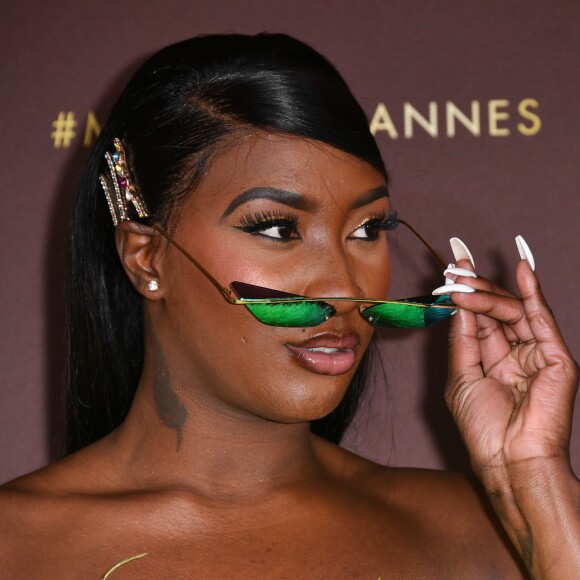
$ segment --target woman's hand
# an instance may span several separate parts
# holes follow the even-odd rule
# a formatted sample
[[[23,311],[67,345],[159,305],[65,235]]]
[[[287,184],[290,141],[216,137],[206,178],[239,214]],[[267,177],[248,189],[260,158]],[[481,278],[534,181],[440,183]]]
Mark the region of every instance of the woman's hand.
[[[554,318],[543,296],[537,279],[528,260],[521,260],[516,269],[516,278],[521,297],[514,296],[483,278],[455,276],[455,282],[465,284],[479,291],[471,294],[453,293],[453,300],[461,308],[450,325],[450,339],[449,381],[446,393],[447,402],[469,449],[476,469],[489,469],[542,457],[567,457],[570,438],[573,406],[578,380],[578,368],[564,342]],[[472,263],[463,257],[456,266],[473,271]]]
[[[569,452],[573,409],[579,374],[578,367],[565,344],[553,315],[545,300],[532,267],[533,259],[524,241],[528,257],[517,264],[516,279],[521,298],[513,295],[483,278],[468,275],[474,268],[468,251],[455,243],[457,266],[469,271],[451,270],[446,274],[457,284],[467,285],[478,291],[471,293],[453,292],[452,297],[460,309],[450,325],[449,377],[446,393],[446,400],[470,453],[473,469],[482,481],[501,520],[529,569],[538,577],[564,577],[574,569],[580,571],[580,485],[571,470]],[[449,291],[458,286],[443,287]]]

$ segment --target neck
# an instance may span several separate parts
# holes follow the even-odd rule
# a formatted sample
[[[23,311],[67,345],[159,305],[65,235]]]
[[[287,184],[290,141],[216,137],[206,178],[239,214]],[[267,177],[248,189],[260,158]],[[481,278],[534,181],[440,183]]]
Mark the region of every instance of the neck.
[[[319,470],[308,423],[279,423],[246,414],[202,397],[184,395],[185,389],[171,395],[159,392],[158,377],[148,377],[145,372],[127,420],[109,439],[128,469],[127,473],[136,483],[145,481],[147,487],[188,489],[209,498],[221,499],[257,496],[313,478]]]

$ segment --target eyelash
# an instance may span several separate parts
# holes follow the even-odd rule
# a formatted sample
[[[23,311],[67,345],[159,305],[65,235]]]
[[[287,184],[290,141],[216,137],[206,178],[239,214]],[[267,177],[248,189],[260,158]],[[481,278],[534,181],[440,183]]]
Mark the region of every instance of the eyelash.
[[[240,225],[235,227],[241,230],[252,235],[265,237],[271,239],[282,242],[287,242],[300,238],[298,231],[298,216],[291,214],[284,214],[280,212],[254,212],[256,213],[243,215],[240,220]],[[370,242],[378,239],[380,231],[395,229],[398,224],[397,213],[394,209],[388,213],[382,212],[369,218],[352,231],[351,235],[358,230],[365,228],[366,237],[353,236],[352,239]],[[279,237],[266,235],[262,232],[272,228],[286,228],[290,230],[289,234],[295,234],[291,237]],[[372,234],[367,230],[372,229]]]
[[[235,227],[241,230],[252,235],[261,236],[278,241],[286,242],[300,238],[298,231],[298,216],[290,214],[284,214],[280,212],[254,212],[256,213],[243,215],[240,221],[240,225]],[[276,237],[263,234],[264,231],[275,227],[280,228],[288,228],[293,237]]]
[[[398,218],[396,210],[391,210],[388,214],[384,212],[371,217],[354,229],[351,234],[362,228],[365,228],[368,238],[363,238],[353,237],[353,239],[358,239],[364,241],[377,241],[380,231],[391,230],[395,229],[398,225]],[[370,235],[367,228],[373,228],[374,232]]]

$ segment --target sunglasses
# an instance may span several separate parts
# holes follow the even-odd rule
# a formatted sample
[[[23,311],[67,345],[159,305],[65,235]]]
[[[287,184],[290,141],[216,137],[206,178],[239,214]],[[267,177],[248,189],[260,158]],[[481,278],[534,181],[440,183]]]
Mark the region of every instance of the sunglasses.
[[[231,290],[222,286],[189,252],[160,227],[153,225],[154,229],[160,234],[191,262],[212,284],[230,305],[244,305],[258,321],[266,325],[282,327],[312,327],[322,324],[336,314],[336,309],[329,303],[344,302],[359,303],[367,305],[359,308],[360,316],[375,327],[407,328],[425,328],[430,327],[450,317],[456,311],[456,307],[448,295],[415,297],[397,300],[379,300],[362,298],[324,297],[311,298],[235,281],[230,284]],[[417,231],[405,221],[397,218],[397,222],[403,224],[412,231],[445,268],[445,263]],[[232,296],[232,290],[237,297]]]

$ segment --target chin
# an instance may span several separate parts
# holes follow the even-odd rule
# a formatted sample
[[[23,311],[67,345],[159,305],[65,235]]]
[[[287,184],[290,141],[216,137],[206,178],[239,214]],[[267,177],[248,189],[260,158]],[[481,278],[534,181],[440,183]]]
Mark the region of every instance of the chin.
[[[283,387],[284,393],[278,397],[274,404],[277,408],[271,419],[285,423],[292,423],[312,421],[325,417],[337,407],[343,398],[349,386],[353,372],[348,375],[339,377],[334,376],[318,377],[315,381],[297,382],[291,385],[287,384]]]

